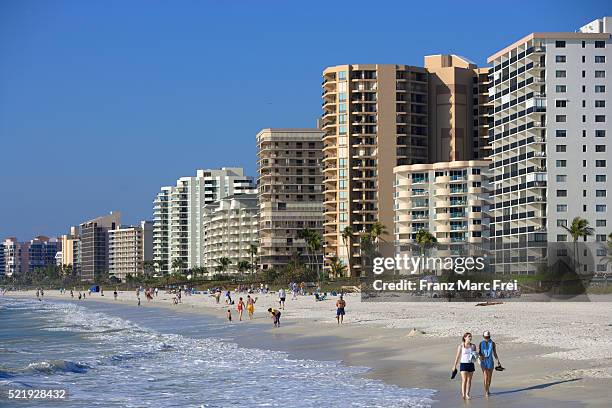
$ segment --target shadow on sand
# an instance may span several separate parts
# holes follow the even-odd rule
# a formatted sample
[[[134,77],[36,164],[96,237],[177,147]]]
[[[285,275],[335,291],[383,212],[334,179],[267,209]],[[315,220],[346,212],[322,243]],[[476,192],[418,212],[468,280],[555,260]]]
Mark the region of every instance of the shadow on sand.
[[[528,391],[544,389],[552,386],[564,383],[572,382],[581,380],[583,378],[572,378],[574,379],[563,380],[547,383],[532,386],[524,388],[517,389],[498,392],[492,392],[491,395],[502,395]]]

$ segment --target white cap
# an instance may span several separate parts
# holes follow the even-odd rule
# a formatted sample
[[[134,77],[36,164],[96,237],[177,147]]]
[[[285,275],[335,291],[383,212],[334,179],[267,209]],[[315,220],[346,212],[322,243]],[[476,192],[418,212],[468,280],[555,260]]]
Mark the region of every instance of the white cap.
[[[490,337],[491,335],[490,336],[490,331],[486,330],[488,331],[484,331],[483,333],[483,337]]]

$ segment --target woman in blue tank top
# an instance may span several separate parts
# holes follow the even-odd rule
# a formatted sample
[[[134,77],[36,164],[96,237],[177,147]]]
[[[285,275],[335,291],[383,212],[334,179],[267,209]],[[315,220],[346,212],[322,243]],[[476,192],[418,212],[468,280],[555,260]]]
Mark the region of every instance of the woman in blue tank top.
[[[491,336],[489,331],[485,331],[483,334],[483,341],[481,341],[479,347],[480,363],[483,374],[483,381],[486,398],[490,395],[490,388],[494,366],[494,359],[497,360],[498,365],[501,365],[497,353],[495,341],[492,341]]]

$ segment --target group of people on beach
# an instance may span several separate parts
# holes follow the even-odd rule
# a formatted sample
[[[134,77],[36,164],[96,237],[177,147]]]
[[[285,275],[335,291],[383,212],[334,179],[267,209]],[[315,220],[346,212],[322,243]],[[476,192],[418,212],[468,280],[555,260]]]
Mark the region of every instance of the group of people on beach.
[[[485,397],[489,397],[492,377],[494,370],[503,371],[497,352],[496,344],[491,338],[491,334],[488,330],[483,332],[483,340],[479,343],[478,350],[475,344],[472,343],[472,334],[467,332],[463,335],[461,344],[457,347],[457,351],[452,369],[451,379],[455,377],[457,373],[457,364],[461,375],[461,395],[463,399],[471,399],[470,394],[472,382],[472,378],[475,370],[475,363],[479,362],[483,373],[483,384]],[[494,360],[498,362],[496,366]]]

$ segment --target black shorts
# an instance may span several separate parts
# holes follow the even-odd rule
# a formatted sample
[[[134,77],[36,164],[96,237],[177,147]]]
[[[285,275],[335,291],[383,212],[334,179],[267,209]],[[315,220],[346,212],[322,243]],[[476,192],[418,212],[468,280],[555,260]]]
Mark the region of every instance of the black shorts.
[[[284,297],[280,298],[281,303],[282,302],[285,302],[286,298]]]
[[[475,368],[474,363],[460,363],[460,371],[470,372],[474,372],[475,370]]]

